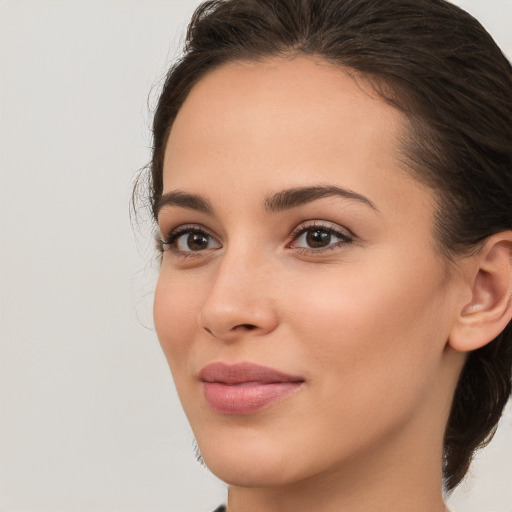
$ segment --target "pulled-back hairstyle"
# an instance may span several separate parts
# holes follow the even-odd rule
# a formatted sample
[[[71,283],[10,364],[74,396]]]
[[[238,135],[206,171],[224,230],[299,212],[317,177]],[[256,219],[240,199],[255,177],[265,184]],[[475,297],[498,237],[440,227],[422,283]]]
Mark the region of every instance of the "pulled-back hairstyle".
[[[352,72],[356,78],[368,81],[383,99],[406,114],[408,125],[401,144],[401,154],[414,176],[433,190],[437,199],[435,233],[439,251],[448,261],[476,249],[484,239],[497,232],[512,229],[512,68],[491,37],[471,15],[443,0],[215,0],[206,2],[197,9],[189,26],[183,55],[169,71],[155,112],[153,128],[153,149],[149,180],[150,205],[155,216],[162,193],[164,150],[173,121],[192,87],[209,71],[229,61],[304,55],[318,57]],[[466,474],[475,450],[491,439],[511,391],[512,349],[512,328],[510,322],[505,330],[489,344],[469,354],[456,389],[444,440],[444,467],[445,489],[452,490]]]

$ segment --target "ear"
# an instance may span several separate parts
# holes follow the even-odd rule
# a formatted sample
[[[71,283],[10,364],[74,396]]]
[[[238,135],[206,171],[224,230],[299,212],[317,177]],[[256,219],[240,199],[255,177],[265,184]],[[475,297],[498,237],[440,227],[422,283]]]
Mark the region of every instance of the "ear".
[[[466,352],[480,348],[495,339],[505,328],[512,318],[512,231],[506,231],[494,235],[488,238],[478,253],[470,257],[474,264],[470,265],[469,283],[471,288],[471,300],[463,305],[452,328],[449,339],[449,345],[456,350]]]

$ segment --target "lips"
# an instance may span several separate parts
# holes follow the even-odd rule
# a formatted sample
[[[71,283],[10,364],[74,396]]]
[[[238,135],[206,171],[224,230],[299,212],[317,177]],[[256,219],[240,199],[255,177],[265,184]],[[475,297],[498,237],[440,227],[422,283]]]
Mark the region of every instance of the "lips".
[[[305,381],[302,377],[291,375],[266,367],[249,363],[239,363],[231,365],[223,363],[213,363],[203,368],[198,377],[203,383],[204,395],[209,406],[217,413],[229,415],[245,415],[254,413],[264,408],[272,403],[289,395],[300,388]]]

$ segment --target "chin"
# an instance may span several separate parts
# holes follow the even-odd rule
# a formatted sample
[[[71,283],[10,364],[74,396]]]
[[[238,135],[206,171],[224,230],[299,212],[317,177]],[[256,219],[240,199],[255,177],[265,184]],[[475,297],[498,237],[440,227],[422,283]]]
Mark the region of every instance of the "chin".
[[[294,475],[290,474],[279,465],[275,465],[266,461],[256,462],[249,460],[242,461],[225,457],[224,459],[217,459],[210,462],[206,462],[207,467],[214,475],[227,484],[232,486],[248,488],[261,488],[284,487],[298,480]]]
[[[283,446],[275,446],[263,437],[260,432],[258,440],[237,440],[232,438],[226,442],[215,438],[210,434],[205,442],[197,441],[201,457],[210,471],[221,480],[230,485],[241,487],[267,487],[284,486],[300,478],[297,461]]]

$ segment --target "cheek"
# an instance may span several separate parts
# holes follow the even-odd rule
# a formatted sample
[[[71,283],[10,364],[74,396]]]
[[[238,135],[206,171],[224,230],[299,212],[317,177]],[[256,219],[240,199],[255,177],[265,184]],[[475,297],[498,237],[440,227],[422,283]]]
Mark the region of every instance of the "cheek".
[[[179,363],[186,357],[190,349],[190,343],[193,338],[197,328],[197,321],[200,305],[200,298],[198,293],[189,293],[189,286],[177,277],[171,277],[166,270],[162,267],[158,280],[155,292],[153,312],[155,327],[160,343],[173,373],[179,367]]]
[[[300,361],[307,361],[308,377],[314,399],[295,412],[302,415],[298,422],[304,426],[303,446],[307,446],[311,439],[325,439],[326,445],[312,447],[327,460],[337,454],[357,450],[372,440],[377,442],[384,433],[396,429],[420,413],[421,407],[428,401],[442,359],[446,322],[439,316],[443,310],[443,285],[442,276],[435,267],[425,262],[422,270],[405,271],[401,264],[389,265],[385,275],[369,266],[364,268],[353,265],[305,278],[287,300],[289,307],[288,324],[296,344],[288,347],[289,351],[300,350]],[[320,421],[311,422],[310,418],[324,418]]]
[[[419,266],[401,265],[399,259],[389,257],[385,272],[373,265],[349,265],[345,268],[338,268],[302,282],[302,289],[294,293],[292,326],[296,329],[295,335],[304,341],[302,347],[307,358],[316,362],[333,386],[342,380],[347,387],[358,388],[358,394],[366,387],[374,389],[381,382],[409,382],[426,380],[440,360],[448,331],[448,322],[444,319],[444,276],[434,261],[426,260]]]

